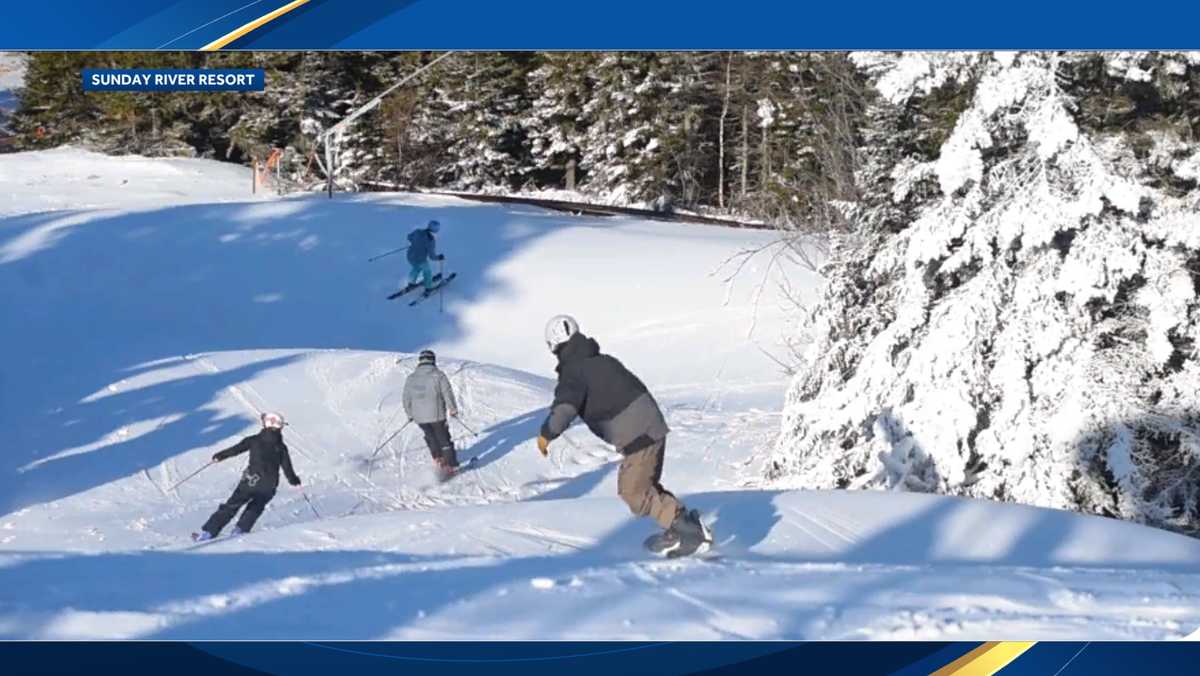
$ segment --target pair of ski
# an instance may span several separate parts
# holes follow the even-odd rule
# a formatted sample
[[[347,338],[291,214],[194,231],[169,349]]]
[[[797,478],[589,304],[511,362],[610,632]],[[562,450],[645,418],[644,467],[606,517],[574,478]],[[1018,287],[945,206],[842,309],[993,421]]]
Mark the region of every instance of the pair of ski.
[[[433,275],[433,286],[419,294],[416,299],[409,302],[409,307],[414,306],[432,296],[456,278],[457,273],[451,273],[443,279],[441,273]],[[387,296],[388,300],[396,299],[417,289],[423,288],[423,284],[418,283],[409,284],[391,295]]]
[[[202,540],[200,539],[200,533],[194,531],[191,535],[191,543],[180,548],[179,551],[190,551],[204,547],[213,544],[230,540],[238,537],[242,534],[231,534],[220,535]]]

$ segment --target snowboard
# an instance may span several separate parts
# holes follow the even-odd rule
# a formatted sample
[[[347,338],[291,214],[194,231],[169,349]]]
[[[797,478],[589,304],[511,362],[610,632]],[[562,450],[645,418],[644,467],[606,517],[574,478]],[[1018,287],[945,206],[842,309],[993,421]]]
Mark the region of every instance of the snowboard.
[[[389,300],[397,298],[419,288],[422,288],[422,284],[418,283],[410,284],[391,294],[386,298]],[[432,279],[435,285],[441,280],[442,274],[437,272]]]
[[[409,303],[410,307],[414,306],[423,301],[433,296],[454,279],[455,279],[458,273],[451,273],[438,283],[434,285],[428,293],[423,293]]]
[[[711,556],[715,545],[715,540],[710,529],[706,528],[709,538],[690,554],[681,553],[678,549],[669,549],[671,540],[666,537],[665,532],[655,533],[645,539],[643,543],[644,548],[652,553],[665,558],[706,557]]]

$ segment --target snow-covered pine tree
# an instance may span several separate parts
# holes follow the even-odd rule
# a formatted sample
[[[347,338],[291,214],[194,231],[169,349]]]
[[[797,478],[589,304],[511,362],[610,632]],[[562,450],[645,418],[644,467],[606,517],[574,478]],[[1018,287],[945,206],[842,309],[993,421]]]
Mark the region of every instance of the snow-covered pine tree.
[[[662,55],[650,52],[622,53],[604,53],[592,69],[594,97],[584,106],[583,114],[588,132],[580,163],[589,176],[584,190],[602,201],[619,204],[650,203],[663,195],[664,190],[658,169],[667,163],[660,136],[670,122],[659,115],[661,104],[671,93],[670,77],[663,70]]]
[[[114,154],[139,153],[158,155],[192,155],[196,152],[190,144],[190,124],[176,124],[188,102],[187,94],[178,93],[114,92],[83,93],[80,69],[88,67],[130,68],[164,67],[191,67],[196,55],[177,53],[151,55],[138,52],[54,53],[30,54],[21,106],[13,125],[20,136],[22,147],[33,149],[69,143],[78,143]]]
[[[206,55],[205,66],[215,68],[263,67],[269,84],[262,92],[209,94],[194,97],[191,102],[193,119],[204,122],[196,125],[196,146],[211,147],[218,158],[249,161],[265,159],[274,148],[289,148],[301,138],[300,122],[304,114],[305,88],[303,62],[304,54],[280,52],[237,53],[216,52]],[[283,172],[291,178],[299,178],[304,166],[304,156],[293,152],[285,156]]]
[[[586,140],[587,127],[583,114],[585,105],[594,95],[591,71],[600,58],[598,54],[582,52],[554,52],[541,55],[542,64],[528,75],[531,105],[521,125],[527,130],[532,176],[540,187],[567,187],[568,164],[574,162],[576,166],[576,185],[586,178],[577,166]]]
[[[1078,510],[1187,529],[1200,525],[1196,392],[1200,389],[1195,347],[1200,316],[1200,231],[1197,227],[1200,119],[1200,57],[1194,54],[916,54],[856,54],[880,93],[864,135],[863,200],[851,210],[854,233],[838,239],[828,267],[828,285],[811,327],[812,346],[787,398],[781,437],[770,459],[767,475],[782,486],[889,488],[957,494]]]
[[[522,184],[530,168],[529,142],[521,122],[531,105],[527,74],[538,67],[539,55],[526,52],[485,52],[459,54],[440,65],[430,104],[441,111],[442,134],[449,142],[437,173],[441,184],[463,190],[491,190],[516,188]]]
[[[806,233],[824,232],[841,226],[841,214],[830,205],[857,198],[855,175],[866,86],[865,79],[843,53],[745,52],[724,55],[727,61],[711,87],[724,100],[717,117],[721,130],[719,144],[724,183],[715,202],[729,204],[735,212],[773,224],[778,228]]]
[[[716,154],[717,131],[720,103],[714,92],[713,85],[719,78],[722,62],[717,53],[667,52],[659,55],[660,69],[668,86],[665,98],[660,101],[657,115],[658,161],[648,165],[647,178],[661,186],[660,190],[673,202],[693,208],[714,202],[718,167],[712,160]]]

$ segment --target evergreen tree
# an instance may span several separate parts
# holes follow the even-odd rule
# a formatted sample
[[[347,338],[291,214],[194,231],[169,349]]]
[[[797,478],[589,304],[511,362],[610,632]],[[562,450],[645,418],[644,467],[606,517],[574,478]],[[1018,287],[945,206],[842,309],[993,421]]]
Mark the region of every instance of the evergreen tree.
[[[1193,471],[1197,464],[1196,414],[1190,400],[1200,381],[1194,346],[1200,330],[1200,301],[1196,284],[1200,245],[1193,233],[1197,156],[1192,144],[1198,63],[1184,55],[1018,54],[950,54],[858,55],[881,93],[865,135],[864,198],[855,211],[853,236],[840,238],[829,266],[827,290],[811,327],[814,341],[788,397],[782,434],[770,473],[784,485],[815,487],[880,487],[948,493],[1085,511],[1186,529],[1200,525]]]
[[[532,103],[529,91],[529,74],[538,68],[540,56],[532,53],[500,52],[457,55],[447,60],[437,78],[433,104],[444,126],[443,131],[449,143],[437,175],[443,183],[464,190],[517,189],[526,182],[531,168],[528,134],[522,123]]]
[[[527,131],[532,175],[539,187],[570,187],[565,182],[569,167],[575,171],[575,182],[586,181],[586,175],[578,166],[586,142],[587,128],[583,113],[584,107],[594,94],[591,72],[600,59],[595,53],[562,52],[543,54],[541,67],[529,72],[530,108],[522,123]]]
[[[592,71],[594,95],[582,109],[587,132],[581,164],[590,177],[585,190],[606,200],[618,203],[651,201],[663,195],[662,172],[657,170],[663,163],[661,141],[656,133],[659,129],[659,106],[668,89],[661,70],[659,56],[650,52],[604,53]]]
[[[842,55],[670,53],[502,53],[457,53],[388,96],[379,107],[348,126],[337,144],[334,171],[342,189],[402,186],[491,191],[564,186],[571,169],[579,191],[610,202],[723,208],[785,224],[812,220],[813,206],[844,198],[845,190],[826,190],[830,163],[819,152],[850,136],[843,130],[854,126],[852,105],[839,108],[840,136],[823,116],[838,95],[836,78],[821,79],[812,67],[797,73],[796,63],[846,63]],[[325,181],[324,152],[316,144],[323,132],[393,83],[435,58],[429,53],[38,53],[30,61],[26,96],[13,126],[24,149],[74,142],[106,152],[163,155],[189,154],[248,164],[283,148],[283,171],[290,179],[311,184]],[[83,93],[78,71],[86,67],[257,67],[266,70],[267,90],[253,93]],[[844,167],[832,169],[836,177],[848,173]]]

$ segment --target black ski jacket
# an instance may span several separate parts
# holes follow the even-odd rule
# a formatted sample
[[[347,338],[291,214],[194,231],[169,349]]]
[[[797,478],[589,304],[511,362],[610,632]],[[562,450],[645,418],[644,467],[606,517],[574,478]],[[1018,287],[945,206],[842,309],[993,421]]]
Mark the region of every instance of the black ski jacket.
[[[612,356],[601,354],[597,341],[577,332],[558,351],[558,381],[551,410],[540,431],[547,440],[552,440],[565,432],[576,415],[581,418],[592,432],[626,454],[639,450],[665,438],[669,430],[658,405],[643,383],[619,361]]]
[[[288,448],[283,441],[281,431],[271,428],[263,428],[259,433],[244,438],[236,444],[215,454],[212,459],[219,461],[227,459],[249,451],[249,463],[243,474],[242,481],[252,488],[259,490],[274,489],[278,484],[281,467],[290,484],[294,486],[301,483],[300,478],[295,474],[291,461]]]

